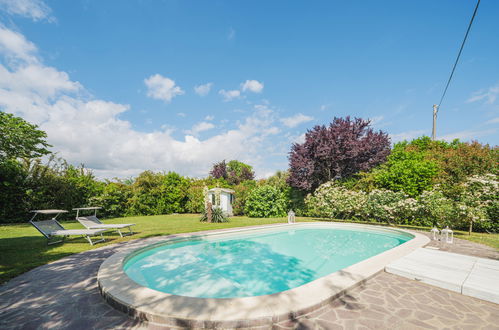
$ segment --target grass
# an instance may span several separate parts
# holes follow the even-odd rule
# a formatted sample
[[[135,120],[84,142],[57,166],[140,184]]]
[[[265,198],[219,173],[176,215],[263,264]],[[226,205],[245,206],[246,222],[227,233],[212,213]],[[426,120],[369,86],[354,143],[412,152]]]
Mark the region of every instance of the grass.
[[[176,215],[143,216],[112,219],[104,221],[108,223],[133,223],[137,224],[132,228],[136,234],[122,238],[115,232],[104,233],[106,242],[90,246],[83,237],[75,237],[67,239],[62,243],[47,246],[45,238],[29,223],[25,224],[0,225],[0,284],[10,279],[38,266],[49,263],[69,255],[104,246],[133,239],[172,234],[226,228],[286,222],[286,218],[269,218],[265,219],[242,217],[231,217],[228,223],[203,223],[199,221],[200,216],[193,214]],[[82,227],[77,221],[61,223],[67,229],[81,229]]]
[[[0,284],[12,278],[38,266],[46,264],[72,254],[101,247],[107,245],[139,238],[225,228],[278,223],[283,223],[288,221],[284,218],[263,218],[231,217],[229,223],[203,223],[199,221],[200,216],[192,214],[145,216],[112,219],[106,220],[106,223],[135,223],[134,229],[135,235],[122,238],[116,233],[105,233],[106,242],[90,246],[84,238],[69,238],[64,243],[47,246],[45,238],[30,224],[0,225]],[[474,233],[469,237],[467,233],[458,231],[454,234],[460,238],[491,246],[499,250],[499,234]],[[82,229],[81,225],[76,222],[63,222],[65,229]],[[324,219],[297,218],[297,221],[313,221]],[[406,228],[428,230],[428,228],[418,227],[400,226]]]

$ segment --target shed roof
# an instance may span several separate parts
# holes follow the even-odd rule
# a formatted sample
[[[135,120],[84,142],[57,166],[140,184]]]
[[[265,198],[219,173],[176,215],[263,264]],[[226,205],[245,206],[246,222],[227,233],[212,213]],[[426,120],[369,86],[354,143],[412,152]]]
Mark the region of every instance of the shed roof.
[[[235,193],[235,191],[231,189],[225,188],[216,188],[218,187],[210,189],[209,188],[209,192],[216,192],[217,190],[219,191],[228,193],[233,194]]]

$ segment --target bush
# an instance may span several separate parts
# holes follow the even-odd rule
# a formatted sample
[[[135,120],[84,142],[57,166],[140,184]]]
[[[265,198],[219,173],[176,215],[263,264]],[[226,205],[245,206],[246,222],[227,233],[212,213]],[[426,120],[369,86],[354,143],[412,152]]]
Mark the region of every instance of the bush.
[[[132,190],[131,186],[118,181],[119,182],[107,182],[101,194],[100,194],[89,199],[89,205],[96,206],[101,206],[103,209],[99,213],[103,218],[116,217],[121,217],[125,216],[128,212],[129,204],[130,199],[132,195]]]
[[[440,227],[456,225],[456,205],[452,200],[448,198],[436,187],[436,189],[424,192],[419,196],[418,201],[420,205],[420,213],[422,225]]]
[[[362,218],[363,208],[366,202],[366,193],[353,191],[340,186],[337,186],[334,181],[329,181],[318,188],[314,193],[307,196],[305,200],[308,215],[312,216],[342,219]]]
[[[394,191],[402,191],[411,197],[415,197],[421,194],[424,190],[428,190],[432,187],[434,180],[439,172],[439,166],[433,161],[425,159],[424,152],[406,150],[407,145],[406,141],[395,145],[392,152],[388,158],[388,161],[377,170],[373,171],[374,179],[377,187],[387,189]]]
[[[287,203],[285,195],[275,187],[267,185],[263,185],[252,190],[249,195],[245,207],[245,214],[250,217],[282,217],[287,215]]]
[[[396,192],[388,190],[383,190],[377,189],[372,191],[368,194],[364,209],[364,217],[369,220],[373,219],[379,222],[393,223],[408,222],[403,220],[407,217],[412,220],[412,212],[405,214],[405,212],[410,211],[416,206],[412,199],[408,199],[408,196],[403,192]]]
[[[212,207],[212,218],[211,222],[214,223],[218,223],[229,222],[228,218],[220,207]],[[205,209],[202,214],[200,221],[203,222],[207,222],[208,220],[208,214],[207,209]]]
[[[130,201],[129,215],[154,215],[184,212],[187,199],[188,180],[174,172],[162,173],[155,173],[151,171],[145,171],[138,176],[132,185],[133,195]]]
[[[15,160],[8,160],[4,161],[0,161],[0,223],[17,222],[23,222],[27,221],[28,213],[30,210],[30,202],[27,193],[27,186],[28,174],[20,163]]]
[[[191,184],[187,190],[186,197],[187,200],[185,206],[185,211],[188,213],[202,213],[204,209],[204,185],[197,185],[193,184]]]
[[[470,176],[462,185],[462,189],[458,199],[459,207],[457,208],[458,212],[458,218],[469,227],[470,234],[474,224],[478,224],[480,229],[485,230],[491,230],[496,231],[498,228],[497,224],[499,220],[495,217],[497,214],[497,206],[499,199],[499,183],[497,175],[490,174]]]
[[[234,215],[243,215],[245,208],[247,200],[252,190],[256,188],[256,182],[252,180],[248,180],[243,182],[238,185],[234,186],[233,188],[235,192],[233,206],[233,211]]]

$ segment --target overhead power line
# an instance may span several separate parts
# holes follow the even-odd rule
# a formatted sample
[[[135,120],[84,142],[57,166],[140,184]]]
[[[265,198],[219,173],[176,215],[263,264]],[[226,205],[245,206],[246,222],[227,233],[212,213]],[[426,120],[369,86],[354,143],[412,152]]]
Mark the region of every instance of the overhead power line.
[[[478,9],[480,2],[480,0],[478,0],[473,13],[472,17],[470,21],[465,35],[460,48],[456,59],[454,64],[450,75],[443,93],[439,103],[438,108],[441,105],[451,81],[455,71],[457,65],[468,36]]]
[[[449,86],[454,74],[456,67],[458,63],[465,44],[466,42],[471,28],[479,6],[481,0],[477,0],[477,3],[470,21],[460,48],[452,69],[446,85],[440,100],[438,104],[433,106],[433,125],[432,138],[435,139],[436,133],[436,119],[437,113],[443,101]]]

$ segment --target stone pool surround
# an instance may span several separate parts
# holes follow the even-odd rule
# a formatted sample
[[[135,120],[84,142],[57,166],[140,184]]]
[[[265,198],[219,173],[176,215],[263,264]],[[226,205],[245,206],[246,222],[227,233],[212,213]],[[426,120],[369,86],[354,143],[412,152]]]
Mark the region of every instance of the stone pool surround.
[[[342,295],[348,290],[361,284],[384,269],[387,264],[410,253],[416,249],[425,245],[430,241],[425,235],[398,229],[393,229],[379,226],[323,222],[268,225],[247,228],[241,228],[208,232],[180,234],[153,238],[145,240],[138,246],[121,251],[111,256],[102,263],[97,276],[98,286],[103,297],[112,306],[136,319],[165,325],[202,328],[207,327],[226,327],[230,328],[260,326],[292,319],[319,309]],[[123,269],[123,265],[130,256],[153,245],[204,237],[273,228],[285,227],[323,226],[372,231],[401,232],[415,237],[398,246],[336,272],[293,289],[269,295],[239,298],[198,298],[172,295],[147,288],[136,283],[127,276]]]

